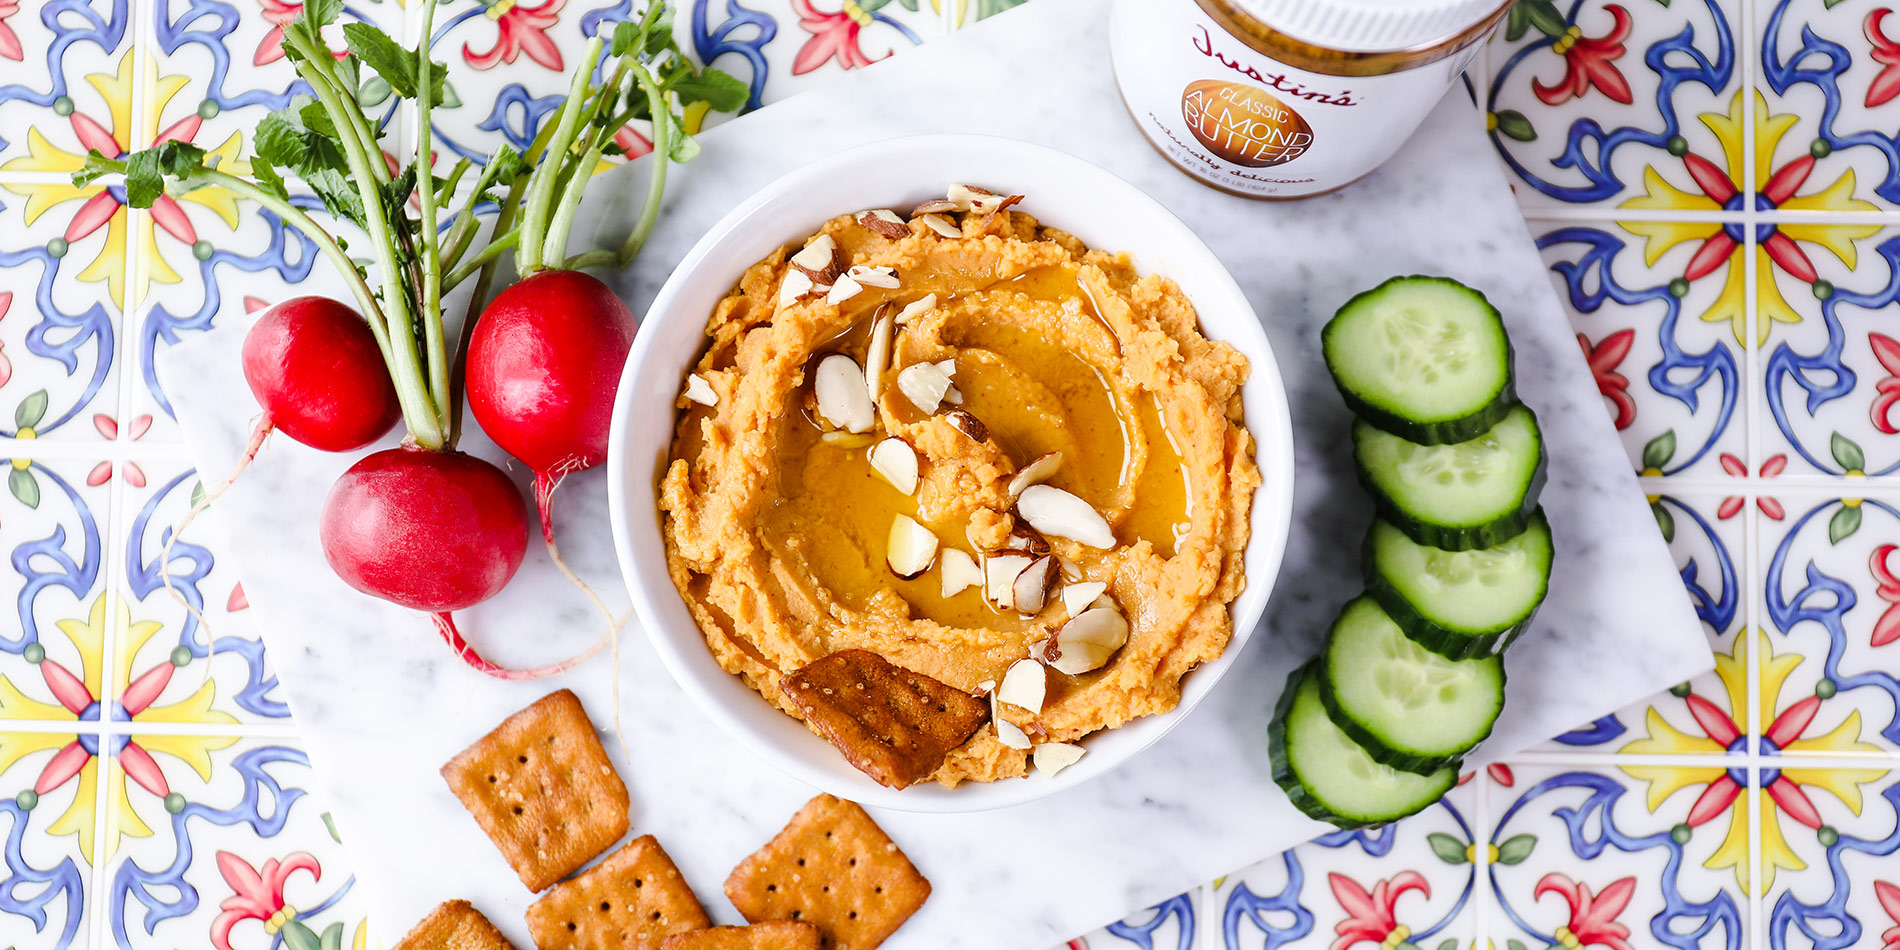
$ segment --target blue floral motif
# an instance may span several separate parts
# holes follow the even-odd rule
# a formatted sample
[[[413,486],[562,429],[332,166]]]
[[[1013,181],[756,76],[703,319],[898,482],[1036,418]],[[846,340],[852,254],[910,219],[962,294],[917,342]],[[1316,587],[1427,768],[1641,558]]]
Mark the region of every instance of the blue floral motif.
[[[1842,501],[1830,501],[1815,506],[1796,520],[1776,547],[1766,572],[1764,596],[1770,621],[1778,633],[1788,636],[1799,623],[1810,622],[1818,624],[1827,632],[1828,647],[1823,666],[1824,676],[1839,691],[1866,688],[1884,692],[1900,710],[1900,680],[1890,671],[1876,668],[1852,675],[1843,674],[1840,665],[1848,645],[1843,617],[1859,603],[1853,584],[1825,574],[1811,559],[1805,569],[1805,584],[1790,597],[1785,592],[1789,553],[1805,527],[1823,512],[1841,507]],[[1860,511],[1878,510],[1900,524],[1900,510],[1885,502],[1869,499],[1860,504]],[[1900,743],[1900,714],[1882,728],[1880,734],[1890,742]]]
[[[1168,950],[1156,944],[1156,934],[1171,922],[1177,925],[1173,950],[1188,950],[1195,945],[1196,923],[1193,894],[1178,895],[1149,908],[1147,920],[1136,923],[1126,920],[1111,924],[1106,929],[1113,935],[1134,944],[1142,950]]]
[[[778,30],[777,22],[770,16],[747,8],[738,0],[725,0],[726,20],[716,28],[710,28],[707,10],[714,0],[694,0],[692,16],[692,39],[694,52],[701,63],[729,70],[727,63],[714,63],[715,59],[728,54],[736,55],[749,64],[751,74],[748,80],[750,90],[745,110],[759,109],[769,75],[769,67],[762,49],[776,37]],[[740,38],[737,32],[748,28],[755,30],[749,38]]]
[[[81,352],[91,347],[90,366],[84,370],[88,375],[85,387],[73,403],[51,419],[33,424],[35,432],[42,435],[61,427],[78,415],[100,391],[109,373],[115,348],[115,318],[103,304],[95,303],[83,313],[67,314],[60,309],[54,299],[54,289],[58,281],[60,258],[44,247],[34,247],[15,252],[0,252],[0,271],[36,261],[41,265],[41,276],[35,285],[33,300],[42,319],[27,332],[26,343],[28,351],[62,366],[69,377],[81,372]],[[18,431],[0,427],[0,437],[13,438],[19,435]]]
[[[97,522],[89,507],[72,486],[57,474],[38,463],[32,463],[27,471],[52,483],[68,499],[79,522],[83,550],[77,559],[66,549],[67,533],[64,525],[56,525],[48,537],[19,544],[11,553],[10,562],[14,571],[25,580],[16,599],[21,634],[12,640],[0,633],[0,651],[17,655],[40,640],[34,605],[42,591],[55,586],[67,589],[76,598],[83,599],[98,581],[102,557],[102,545]]]
[[[1789,928],[1798,929],[1815,950],[1833,950],[1860,945],[1863,924],[1848,911],[1846,905],[1855,882],[1854,877],[1843,867],[1842,856],[1851,852],[1886,858],[1900,850],[1900,821],[1896,823],[1885,837],[1877,840],[1863,839],[1847,833],[1839,833],[1838,839],[1825,848],[1832,889],[1825,900],[1812,904],[1801,901],[1792,890],[1783,892],[1774,904],[1768,923],[1769,946],[1774,950],[1786,950]],[[1894,784],[1882,791],[1882,797],[1896,815],[1900,817],[1900,784]],[[1822,928],[1815,927],[1817,921],[1826,922]]]
[[[76,937],[85,909],[85,872],[69,857],[64,857],[50,868],[36,868],[24,857],[23,844],[28,825],[28,811],[12,798],[0,799],[0,813],[9,817],[5,847],[6,877],[0,880],[0,912],[20,916],[32,922],[37,933],[44,933],[49,923],[49,907],[64,899],[64,919],[60,923],[54,950],[68,950]],[[19,893],[23,887],[29,891],[25,897]]]

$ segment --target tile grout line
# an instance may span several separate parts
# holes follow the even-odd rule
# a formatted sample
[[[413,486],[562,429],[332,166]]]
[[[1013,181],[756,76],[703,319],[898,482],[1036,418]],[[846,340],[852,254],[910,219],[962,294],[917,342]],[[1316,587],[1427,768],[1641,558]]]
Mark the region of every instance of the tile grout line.
[[[1495,946],[1491,936],[1493,925],[1493,912],[1490,883],[1490,843],[1495,834],[1492,827],[1491,798],[1492,784],[1488,770],[1481,765],[1478,769],[1473,808],[1474,875],[1473,892],[1473,945],[1478,948]]]

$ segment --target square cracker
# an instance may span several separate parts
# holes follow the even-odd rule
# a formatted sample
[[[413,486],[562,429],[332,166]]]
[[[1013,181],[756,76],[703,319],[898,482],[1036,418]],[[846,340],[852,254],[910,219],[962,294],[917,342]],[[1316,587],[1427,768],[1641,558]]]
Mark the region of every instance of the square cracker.
[[[939,767],[949,753],[969,739],[989,718],[989,706],[982,700],[928,676],[897,666],[874,652],[852,648],[827,655],[783,677],[779,688],[817,732],[839,749],[850,764],[887,787],[902,789],[925,778]]]
[[[669,936],[661,943],[661,950],[821,950],[820,932],[814,925],[801,921],[776,920],[764,921],[746,926],[723,926]]]
[[[710,927],[710,921],[687,882],[655,838],[649,834],[628,843],[591,870],[558,885],[529,907],[526,916],[529,930],[539,950],[659,950],[662,940],[669,935]]]
[[[593,726],[573,691],[563,689],[547,696],[510,717],[443,766],[440,774],[529,889],[537,892],[560,880],[619,840],[629,828],[627,790],[602,748]]]
[[[810,801],[771,842],[742,862],[727,879],[725,893],[747,921],[782,919],[809,921],[819,928],[825,950],[873,950],[925,903],[932,886],[860,806],[823,793]]]
[[[407,935],[395,946],[394,950],[516,950],[498,929],[466,900],[450,900],[439,905],[413,927]]]

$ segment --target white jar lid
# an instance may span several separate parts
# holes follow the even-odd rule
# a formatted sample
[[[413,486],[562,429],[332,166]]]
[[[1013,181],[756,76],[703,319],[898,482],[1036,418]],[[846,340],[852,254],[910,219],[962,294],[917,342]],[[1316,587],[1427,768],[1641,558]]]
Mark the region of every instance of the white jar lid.
[[[1426,47],[1449,39],[1500,9],[1503,0],[1233,0],[1235,6],[1277,31],[1304,42],[1326,48],[1350,52],[1382,52]]]

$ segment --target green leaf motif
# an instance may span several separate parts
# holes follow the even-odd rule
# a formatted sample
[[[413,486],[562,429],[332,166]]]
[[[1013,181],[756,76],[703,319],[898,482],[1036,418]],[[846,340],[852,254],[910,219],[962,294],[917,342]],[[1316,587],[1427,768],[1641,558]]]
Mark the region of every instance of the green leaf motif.
[[[1508,15],[1505,27],[1504,37],[1507,42],[1515,42],[1524,36],[1530,25],[1528,5],[1522,3],[1518,3],[1513,5]]]
[[[1845,471],[1864,471],[1866,462],[1864,452],[1855,442],[1836,431],[1830,438],[1830,449],[1834,459]]]
[[[997,14],[1006,10],[1015,8],[1027,0],[978,0],[977,6],[978,10],[977,15],[978,19],[983,19]]]
[[[1855,533],[1862,524],[1861,508],[1857,505],[1853,506],[1844,506],[1830,518],[1828,529],[1830,542],[1836,544]]]
[[[1528,834],[1521,834],[1508,839],[1499,846],[1498,863],[1504,865],[1516,865],[1527,859],[1532,852],[1537,840],[1536,836]]]
[[[1673,542],[1675,531],[1675,518],[1659,501],[1651,504],[1652,511],[1666,544]]]
[[[1428,843],[1435,854],[1446,863],[1455,865],[1467,863],[1467,849],[1463,842],[1445,833],[1433,833],[1428,836]]]
[[[41,389],[25,397],[16,408],[15,417],[16,428],[22,429],[37,426],[43,419],[50,400],[47,390]]]
[[[1845,1],[1843,0],[1824,0],[1824,9],[1831,9],[1840,3]]]
[[[1517,141],[1525,142],[1534,141],[1538,136],[1532,124],[1522,113],[1515,110],[1504,110],[1494,114],[1499,134]]]
[[[358,101],[364,108],[375,108],[388,100],[392,92],[391,84],[379,75],[373,75],[363,82],[358,92]]]
[[[1527,950],[1526,945],[1515,938],[1507,940],[1507,950]]]
[[[1437,946],[1436,950],[1457,950],[1458,944],[1457,939],[1446,939]]]
[[[1677,438],[1672,428],[1659,435],[1646,444],[1642,454],[1642,468],[1660,470],[1672,459],[1677,447]]]
[[[431,106],[447,109],[459,108],[463,103],[452,84],[446,78],[446,69],[439,71],[432,70],[432,76],[439,77],[434,83],[438,86],[438,101]]]
[[[1521,0],[1520,5],[1528,7],[1528,17],[1530,24],[1549,37],[1555,38],[1563,36],[1568,29],[1568,25],[1552,0]]]
[[[196,508],[205,501],[207,493],[204,485],[201,480],[195,480],[190,495],[190,499],[191,507]]]
[[[29,508],[37,509],[41,496],[39,483],[30,470],[15,468],[8,473],[8,487],[14,497]]]

